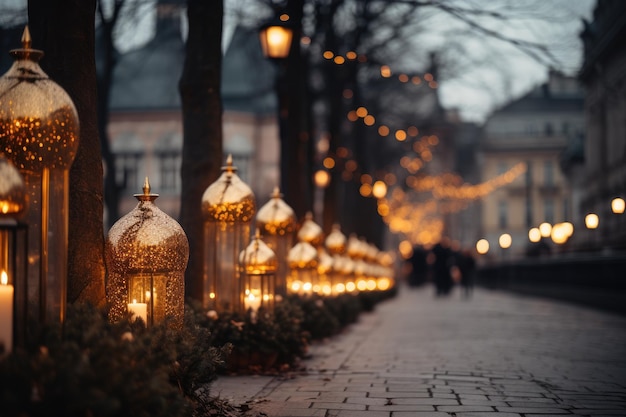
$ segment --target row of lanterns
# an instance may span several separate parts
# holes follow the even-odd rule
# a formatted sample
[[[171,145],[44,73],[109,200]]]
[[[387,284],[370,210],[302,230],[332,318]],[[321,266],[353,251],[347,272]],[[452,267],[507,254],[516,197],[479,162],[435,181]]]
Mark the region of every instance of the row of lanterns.
[[[385,289],[392,286],[392,269],[379,262],[380,252],[373,246],[352,236],[348,240],[336,225],[326,239],[320,226],[315,223],[309,212],[296,234],[297,222],[293,210],[282,199],[279,190],[275,189],[269,201],[256,212],[255,196],[249,186],[241,180],[229,156],[219,178],[204,191],[201,204],[204,221],[204,261],[202,301],[204,307],[219,312],[257,313],[261,308],[272,312],[276,302],[289,293],[331,295],[347,291]],[[142,194],[134,195],[140,201],[136,208],[116,222],[109,232],[106,243],[105,258],[109,272],[107,290],[111,319],[118,322],[130,311],[150,325],[168,320],[175,327],[182,326],[184,310],[184,273],[189,253],[188,242],[181,226],[155,206],[156,194],[151,194],[147,178]],[[252,234],[252,222],[256,220],[256,232]]]
[[[69,194],[69,170],[78,149],[79,122],[75,107],[66,92],[49,78],[37,64],[44,52],[31,48],[30,35],[26,26],[22,40],[22,48],[10,51],[16,62],[0,79],[0,310],[0,343],[7,351],[24,340],[27,315],[41,322],[63,323],[66,309]],[[378,261],[378,250],[353,236],[346,240],[337,225],[325,240],[321,229],[309,213],[297,233],[294,212],[282,199],[277,188],[269,202],[256,213],[255,197],[248,185],[238,177],[230,155],[220,177],[206,189],[201,202],[204,219],[204,261],[202,302],[205,307],[221,311],[242,312],[264,308],[271,310],[275,302],[290,292],[331,294],[358,289],[386,289],[392,285],[391,267]],[[117,321],[131,313],[149,325],[165,322],[175,328],[182,328],[184,313],[184,275],[189,255],[189,245],[182,227],[154,204],[158,194],[152,194],[147,177],[142,192],[136,195],[138,206],[116,222],[108,233],[105,245],[105,259],[108,273],[106,289],[111,321]],[[256,233],[252,233],[252,220],[256,220]],[[364,284],[354,280],[358,276]]]

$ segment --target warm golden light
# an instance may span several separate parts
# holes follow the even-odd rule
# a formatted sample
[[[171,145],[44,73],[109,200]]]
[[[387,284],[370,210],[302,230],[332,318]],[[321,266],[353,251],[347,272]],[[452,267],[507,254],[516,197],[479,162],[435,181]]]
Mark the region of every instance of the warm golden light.
[[[380,70],[381,74],[381,76],[387,78],[391,76],[391,70],[389,66],[385,65],[383,65]]]
[[[356,113],[358,117],[365,117],[368,113],[367,109],[364,107],[359,107],[358,109],[357,107]]]
[[[387,126],[383,125],[380,125],[378,129],[378,133],[379,135],[384,137],[389,135],[390,131],[390,130]]]
[[[585,226],[589,229],[596,229],[599,225],[599,218],[597,214],[593,213],[590,213],[585,216]]]
[[[531,228],[528,233],[529,240],[534,243],[536,243],[540,241],[542,236],[540,231],[539,228],[535,227],[533,228]]]
[[[623,214],[625,210],[625,200],[619,197],[615,198],[611,201],[611,209],[613,213],[618,214]]]
[[[387,192],[387,185],[382,181],[376,181],[373,186],[372,191],[372,195],[377,198],[379,199],[385,197],[385,196]]]
[[[553,226],[551,230],[551,234],[550,236],[552,240],[555,244],[564,244],[568,239],[567,229],[565,228],[563,223],[558,223]]]
[[[489,250],[489,242],[485,239],[481,239],[477,241],[476,246],[477,253],[481,254],[482,255],[486,254]]]
[[[403,240],[403,241],[399,243],[398,249],[401,255],[404,259],[408,259],[412,256],[413,252],[413,245],[407,240]]]
[[[403,130],[398,130],[395,132],[395,136],[396,140],[400,141],[404,141],[407,139],[407,135],[405,131]]]
[[[375,120],[374,116],[367,114],[364,118],[364,124],[368,126],[371,126],[375,124]]]
[[[550,223],[544,222],[539,225],[539,230],[541,234],[542,237],[550,237],[552,228],[552,226]]]
[[[511,235],[507,233],[503,233],[499,238],[499,244],[502,249],[509,249],[512,244],[512,239]]]
[[[3,285],[7,285],[8,283],[8,275],[6,271],[5,270],[1,270],[3,271],[0,274],[0,284]]]
[[[279,59],[286,58],[289,54],[291,47],[293,32],[291,29],[285,26],[275,25],[267,25],[262,28],[259,33],[259,36],[263,52],[266,57]]]
[[[326,188],[330,183],[330,174],[325,170],[317,170],[314,175],[314,179],[315,185],[319,188]]]

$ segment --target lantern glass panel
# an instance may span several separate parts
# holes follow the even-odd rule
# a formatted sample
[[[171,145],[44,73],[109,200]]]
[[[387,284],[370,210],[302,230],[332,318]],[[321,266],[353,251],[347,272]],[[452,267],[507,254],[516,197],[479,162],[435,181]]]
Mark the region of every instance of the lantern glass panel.
[[[63,323],[66,304],[68,205],[69,197],[69,171],[78,149],[79,139],[79,123],[76,109],[69,95],[43,72],[38,63],[44,52],[32,49],[30,35],[26,27],[22,40],[22,49],[11,50],[11,54],[15,60],[10,69],[0,79],[0,149],[22,173],[29,198],[29,208],[26,221],[29,225],[29,259],[28,278],[29,296],[38,302],[40,319]]]

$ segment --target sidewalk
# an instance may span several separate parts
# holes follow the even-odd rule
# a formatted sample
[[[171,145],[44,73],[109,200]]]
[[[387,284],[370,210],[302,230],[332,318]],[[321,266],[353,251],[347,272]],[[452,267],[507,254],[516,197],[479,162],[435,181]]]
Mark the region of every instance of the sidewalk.
[[[264,413],[270,417],[288,416],[343,417],[442,417],[447,416],[466,417],[481,416],[526,417],[556,415],[597,416],[626,416],[626,318],[564,303],[477,288],[470,299],[463,299],[457,291],[447,298],[435,298],[431,287],[412,289],[403,287],[396,298],[381,303],[373,313],[362,314],[358,323],[348,328],[344,333],[312,347],[312,358],[304,362],[307,372],[294,378],[248,376],[221,377],[211,385],[212,393],[235,404],[250,404],[253,413]]]

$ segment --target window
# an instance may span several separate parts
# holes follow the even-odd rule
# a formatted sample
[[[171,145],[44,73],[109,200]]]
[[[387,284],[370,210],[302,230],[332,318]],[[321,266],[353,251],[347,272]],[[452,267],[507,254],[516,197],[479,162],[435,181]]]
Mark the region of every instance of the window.
[[[554,186],[554,165],[552,161],[550,160],[546,160],[548,161],[544,161],[544,184],[547,186]]]
[[[505,229],[508,225],[508,212],[507,202],[505,201],[501,201],[499,202],[498,211],[498,220],[499,228],[501,229]]]
[[[544,200],[544,220],[549,223],[552,224],[554,223],[554,200],[549,198]]]
[[[168,152],[164,152],[157,154],[159,162],[160,188],[164,192],[175,193],[180,192],[180,179],[181,157],[180,152],[176,151],[172,151]]]
[[[116,184],[123,189],[122,190],[135,193],[140,191],[143,185],[143,178],[139,178],[140,167],[144,156],[142,152],[123,152],[115,154],[115,162],[116,174],[115,172]]]

